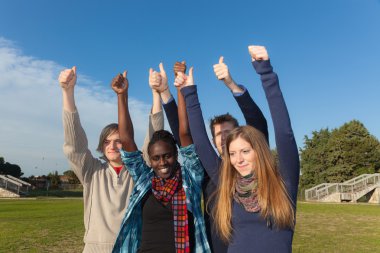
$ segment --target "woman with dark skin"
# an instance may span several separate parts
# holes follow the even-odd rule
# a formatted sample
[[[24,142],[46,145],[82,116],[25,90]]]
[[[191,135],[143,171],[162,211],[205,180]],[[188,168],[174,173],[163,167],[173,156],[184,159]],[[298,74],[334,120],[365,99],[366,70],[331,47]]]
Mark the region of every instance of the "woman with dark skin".
[[[122,143],[121,158],[133,177],[135,184],[128,208],[122,223],[121,228],[114,247],[113,252],[199,252],[210,252],[201,211],[201,188],[204,172],[200,162],[196,155],[189,130],[185,105],[183,97],[179,93],[178,102],[179,136],[181,146],[180,151],[183,157],[183,165],[178,164],[178,153],[175,140],[172,134],[164,130],[158,131],[154,133],[148,146],[148,151],[151,167],[147,166],[143,160],[134,140],[134,133],[128,107],[128,81],[125,74],[116,76],[112,81],[112,88],[118,95],[118,114],[120,138]]]

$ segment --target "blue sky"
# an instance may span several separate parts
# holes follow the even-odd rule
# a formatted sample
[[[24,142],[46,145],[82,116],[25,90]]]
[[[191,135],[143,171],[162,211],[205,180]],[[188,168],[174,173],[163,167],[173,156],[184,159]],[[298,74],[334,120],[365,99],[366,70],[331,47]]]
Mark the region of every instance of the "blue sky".
[[[56,79],[60,70],[74,65],[78,67],[79,78],[76,98],[79,112],[90,143],[91,150],[95,150],[98,135],[103,126],[116,120],[116,99],[109,87],[110,81],[115,74],[127,69],[129,74],[132,115],[136,128],[137,141],[142,144],[151,97],[148,85],[148,70],[151,66],[157,69],[161,60],[169,74],[173,64],[176,60],[185,60],[189,66],[195,66],[194,74],[206,120],[215,115],[229,111],[243,124],[243,118],[228,90],[214,76],[212,65],[218,62],[219,56],[223,55],[233,77],[239,83],[244,84],[263,111],[269,122],[271,147],[275,146],[269,111],[259,79],[251,66],[247,46],[251,44],[263,45],[267,47],[272,63],[279,76],[281,87],[287,103],[298,146],[302,147],[304,136],[325,127],[335,128],[353,119],[361,120],[373,135],[380,139],[379,95],[380,91],[380,0],[260,1],[112,1],[2,1],[0,8],[0,110],[2,117],[0,129],[0,154],[9,162],[19,164],[26,175],[46,174],[54,170],[62,172],[69,168],[62,153],[61,96]],[[173,84],[173,76],[169,75],[169,83]]]

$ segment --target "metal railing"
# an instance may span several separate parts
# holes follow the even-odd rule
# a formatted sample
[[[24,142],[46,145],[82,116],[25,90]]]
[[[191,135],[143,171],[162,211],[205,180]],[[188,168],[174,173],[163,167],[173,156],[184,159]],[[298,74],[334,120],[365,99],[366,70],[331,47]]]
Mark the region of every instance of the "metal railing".
[[[0,175],[0,187],[17,194],[19,195],[20,193],[20,188],[22,187],[22,183],[16,181],[12,179],[6,177],[2,175]]]
[[[340,194],[340,200],[347,201],[352,201],[354,202],[367,193],[377,187],[380,187],[380,173],[373,174],[363,174],[359,176],[341,183],[325,183],[321,184],[309,189],[305,190],[305,199],[308,201],[320,201],[333,194],[338,193]]]
[[[6,175],[6,177],[12,180],[22,184],[22,186],[20,188],[20,192],[24,194],[28,194],[29,190],[29,187],[33,186],[31,184],[20,179],[12,176],[10,175]]]

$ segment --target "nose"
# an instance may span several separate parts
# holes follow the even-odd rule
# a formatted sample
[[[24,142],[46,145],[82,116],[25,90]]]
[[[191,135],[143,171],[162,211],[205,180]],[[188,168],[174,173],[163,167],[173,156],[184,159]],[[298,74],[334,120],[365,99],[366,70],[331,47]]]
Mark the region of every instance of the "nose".
[[[239,162],[240,163],[244,161],[243,155],[240,153],[238,153],[237,156],[237,162]]]
[[[110,144],[110,148],[113,150],[118,150],[118,148],[117,143],[118,145],[117,141],[111,141]]]
[[[162,165],[165,165],[167,163],[167,159],[166,161],[165,157],[161,157],[159,162],[161,166]]]

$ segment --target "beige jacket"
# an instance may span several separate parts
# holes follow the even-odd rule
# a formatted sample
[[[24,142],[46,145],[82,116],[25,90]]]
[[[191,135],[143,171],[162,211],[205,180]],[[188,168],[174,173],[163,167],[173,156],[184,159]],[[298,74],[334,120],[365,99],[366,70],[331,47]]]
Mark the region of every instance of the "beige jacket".
[[[123,218],[129,202],[129,198],[133,188],[133,181],[127,170],[124,167],[118,176],[112,167],[107,163],[93,157],[88,148],[88,143],[86,135],[81,125],[78,112],[71,113],[67,111],[63,111],[64,141],[63,150],[68,159],[72,169],[75,173],[83,185],[84,219],[85,232],[84,239],[85,247],[83,252],[94,252],[98,253],[107,252],[111,252]],[[150,115],[148,132],[144,142],[143,151],[145,159],[147,157],[145,150],[153,132],[162,129],[164,124],[163,112]]]

